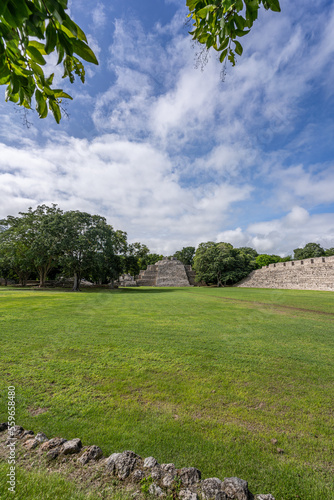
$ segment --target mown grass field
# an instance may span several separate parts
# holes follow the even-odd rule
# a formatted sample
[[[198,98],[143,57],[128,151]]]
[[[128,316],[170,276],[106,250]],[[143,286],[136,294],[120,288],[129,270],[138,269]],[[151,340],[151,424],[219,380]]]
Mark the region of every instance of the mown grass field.
[[[98,444],[106,454],[130,449],[142,456],[155,456],[159,462],[174,462],[177,467],[197,466],[205,477],[240,477],[247,480],[252,494],[272,492],[277,500],[329,500],[334,498],[333,475],[333,401],[334,293],[327,292],[225,288],[159,289],[155,288],[70,292],[9,289],[0,288],[0,319],[1,345],[0,358],[1,404],[0,421],[6,421],[7,386],[15,385],[17,394],[17,423],[36,432],[41,430],[49,437],[81,438],[85,445]],[[41,483],[40,494],[27,494],[25,498],[42,498],[51,483]],[[278,446],[285,453],[277,453]]]

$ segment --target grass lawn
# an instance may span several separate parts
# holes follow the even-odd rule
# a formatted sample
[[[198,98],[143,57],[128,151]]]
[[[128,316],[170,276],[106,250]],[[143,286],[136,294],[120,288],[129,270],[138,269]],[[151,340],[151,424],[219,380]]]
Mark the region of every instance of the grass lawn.
[[[85,445],[95,444],[101,447],[105,455],[129,449],[144,457],[153,455],[160,462],[174,462],[177,467],[196,466],[202,471],[202,477],[240,477],[248,481],[252,493],[272,493],[277,500],[329,500],[334,498],[333,475],[333,409],[334,293],[328,292],[233,288],[149,288],[72,292],[10,289],[0,288],[0,386],[1,396],[0,421],[7,421],[6,406],[7,386],[16,386],[16,415],[18,424],[51,437],[80,438]],[[38,494],[26,494],[25,499],[44,498],[44,485]]]

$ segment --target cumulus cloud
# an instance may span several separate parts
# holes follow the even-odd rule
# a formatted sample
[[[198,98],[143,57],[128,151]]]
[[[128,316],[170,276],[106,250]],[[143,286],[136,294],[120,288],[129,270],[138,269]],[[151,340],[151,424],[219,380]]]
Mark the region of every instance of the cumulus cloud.
[[[227,215],[228,211],[233,204],[248,197],[250,186],[237,187],[225,184],[211,186],[204,189],[181,187],[178,176],[173,170],[171,161],[167,154],[158,150],[147,144],[127,141],[112,135],[105,135],[91,141],[64,137],[55,138],[40,150],[36,143],[34,147],[18,149],[0,144],[0,181],[3,188],[0,206],[1,216],[8,216],[8,210],[16,207],[15,211],[39,204],[56,202],[64,209],[78,209],[106,215],[113,226],[128,231],[131,239],[145,242],[156,251],[170,252],[176,250],[174,242],[182,240],[185,234],[189,242],[204,236],[208,238],[215,228]],[[157,244],[157,234],[160,246],[152,247]]]
[[[88,73],[91,77],[84,93],[76,88],[71,92],[86,114],[78,114],[84,120],[92,120],[83,132],[73,131],[71,122],[62,125],[62,133],[37,127],[31,132],[14,125],[13,116],[4,115],[0,128],[5,145],[0,145],[0,179],[2,184],[1,211],[3,216],[39,203],[57,202],[63,209],[79,209],[105,215],[114,226],[128,231],[130,239],[143,241],[154,251],[169,253],[185,245],[194,245],[207,240],[229,241],[236,246],[252,246],[261,252],[289,253],[295,248],[313,240],[332,247],[333,225],[330,212],[334,202],[334,168],[329,159],[315,149],[324,133],[319,126],[322,122],[313,109],[313,116],[305,116],[304,105],[318,91],[327,100],[332,92],[332,75],[334,8],[330,5],[325,12],[321,0],[314,0],[311,12],[302,0],[297,0],[292,7],[288,0],[282,0],[282,14],[263,12],[255,28],[243,41],[245,52],[235,68],[228,68],[224,83],[220,78],[221,66],[213,54],[203,72],[195,68],[195,53],[189,36],[182,31],[185,9],[182,0],[165,0],[180,7],[167,23],[154,23],[149,31],[133,15],[114,19],[112,40],[106,44],[99,38],[110,6],[101,2],[93,8],[91,3],[94,38],[89,39],[97,52],[108,52],[106,65]],[[308,158],[312,143],[313,159]],[[37,129],[45,142],[42,146]],[[22,142],[17,145],[17,137],[22,137]]]
[[[334,244],[334,221],[333,214],[326,213],[311,215],[303,207],[295,206],[291,211],[281,218],[250,224],[244,231],[240,228],[233,230],[223,231],[217,235],[216,241],[224,241],[231,242],[235,247],[248,246],[255,248],[260,253],[275,253],[284,256],[292,253],[293,249],[305,246],[306,243],[313,242],[319,243],[325,248],[331,248]]]

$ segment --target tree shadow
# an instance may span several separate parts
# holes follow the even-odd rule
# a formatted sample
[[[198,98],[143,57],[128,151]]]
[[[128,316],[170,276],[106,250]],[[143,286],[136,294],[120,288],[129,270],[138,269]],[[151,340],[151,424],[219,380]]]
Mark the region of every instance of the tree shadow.
[[[171,293],[176,292],[183,291],[183,289],[189,288],[191,287],[160,287],[154,288],[156,287],[142,289],[144,288],[131,287],[127,288],[128,287],[124,288],[118,288],[118,291],[120,291],[123,293],[135,293],[139,294],[152,293]]]

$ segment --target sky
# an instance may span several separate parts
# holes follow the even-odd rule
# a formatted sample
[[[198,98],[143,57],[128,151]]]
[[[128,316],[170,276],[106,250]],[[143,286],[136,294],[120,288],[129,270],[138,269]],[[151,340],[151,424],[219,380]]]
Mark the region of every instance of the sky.
[[[198,58],[199,48],[193,44],[186,21],[187,11],[184,0],[72,0],[69,4],[71,16],[84,31],[99,60],[99,67],[86,63],[86,82],[66,83],[53,55],[45,71],[55,72],[55,86],[64,88],[73,98],[66,106],[68,115],[57,125],[51,116],[41,121],[35,112],[24,113],[20,108],[4,100],[4,88],[0,88],[0,217],[5,217],[38,205],[56,203],[62,210],[79,210],[104,216],[113,227],[127,232],[129,242],[139,241],[155,252],[169,255],[185,246],[194,246],[207,241],[232,243],[235,247],[251,246],[261,253],[291,255],[294,249],[314,241],[326,248],[334,247],[334,1],[313,0],[311,10],[306,0],[281,0],[282,13],[262,11],[250,34],[241,39],[245,51],[235,67],[227,64],[225,77],[214,50],[203,69]]]

